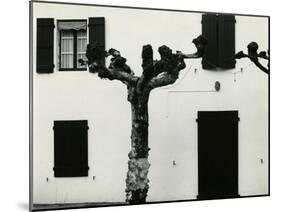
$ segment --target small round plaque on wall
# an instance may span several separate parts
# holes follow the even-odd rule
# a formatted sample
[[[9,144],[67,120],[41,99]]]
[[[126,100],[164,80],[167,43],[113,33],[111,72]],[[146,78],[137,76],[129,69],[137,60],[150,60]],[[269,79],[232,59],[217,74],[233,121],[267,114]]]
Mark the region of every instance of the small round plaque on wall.
[[[219,81],[216,81],[215,84],[215,90],[218,91],[220,90],[221,86]]]

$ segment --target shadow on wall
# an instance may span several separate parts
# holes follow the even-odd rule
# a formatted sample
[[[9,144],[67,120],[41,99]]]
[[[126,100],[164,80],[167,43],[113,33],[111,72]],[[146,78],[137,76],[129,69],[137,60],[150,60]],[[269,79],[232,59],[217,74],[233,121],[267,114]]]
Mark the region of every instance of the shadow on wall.
[[[28,211],[29,209],[29,204],[24,202],[19,202],[21,203],[17,203],[17,207],[21,209],[22,210]]]

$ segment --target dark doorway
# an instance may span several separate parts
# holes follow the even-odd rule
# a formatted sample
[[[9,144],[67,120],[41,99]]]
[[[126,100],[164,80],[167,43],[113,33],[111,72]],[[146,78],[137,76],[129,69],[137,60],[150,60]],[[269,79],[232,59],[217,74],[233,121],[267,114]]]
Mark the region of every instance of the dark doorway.
[[[199,186],[198,188],[198,199],[206,199],[229,198],[238,196],[238,123],[239,119],[238,115],[238,111],[198,111],[198,120],[197,118],[198,126],[198,181]]]

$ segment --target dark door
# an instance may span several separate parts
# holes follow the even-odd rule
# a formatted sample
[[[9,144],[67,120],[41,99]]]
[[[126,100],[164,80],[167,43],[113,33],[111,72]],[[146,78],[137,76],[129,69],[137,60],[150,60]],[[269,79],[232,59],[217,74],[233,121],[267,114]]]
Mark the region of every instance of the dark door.
[[[238,123],[239,119],[238,115],[238,111],[199,111],[197,120],[198,124],[198,182],[199,186],[198,190],[199,194],[197,198],[202,199],[229,198],[238,196]]]

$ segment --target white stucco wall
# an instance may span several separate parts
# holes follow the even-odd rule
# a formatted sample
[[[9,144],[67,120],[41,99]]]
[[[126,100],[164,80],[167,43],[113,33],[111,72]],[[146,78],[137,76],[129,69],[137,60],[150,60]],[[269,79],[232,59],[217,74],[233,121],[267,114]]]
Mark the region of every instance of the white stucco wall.
[[[33,137],[34,171],[34,203],[116,202],[123,202],[125,197],[125,182],[130,141],[131,114],[125,86],[119,82],[102,80],[87,71],[71,72],[59,72],[56,66],[53,74],[36,74],[36,18],[75,19],[85,19],[96,16],[104,16],[106,20],[106,47],[119,49],[123,56],[127,58],[128,63],[137,74],[141,74],[141,53],[142,45],[150,43],[153,47],[155,57],[159,57],[157,53],[158,47],[164,44],[174,49],[190,53],[196,51],[191,41],[201,33],[201,13],[174,12],[132,9],[128,9],[41,3],[34,3],[33,16],[33,45],[34,123]],[[268,193],[268,85],[268,75],[259,70],[247,60],[237,61],[236,69],[224,72],[214,72],[202,70],[200,60],[189,60],[186,69],[182,71],[179,79],[174,85],[155,90],[151,94],[149,105],[150,120],[149,135],[149,144],[151,148],[149,159],[151,166],[149,174],[150,186],[148,201],[195,199],[197,194],[197,127],[196,118],[198,110],[239,110],[239,195],[256,195]],[[53,135],[53,120],[76,120],[87,119],[89,124],[89,176],[77,178],[54,178],[53,169],[54,164]],[[261,50],[268,50],[268,19],[259,17],[236,16],[236,50],[246,50],[247,43],[257,41]],[[221,92],[197,92],[201,91],[213,91],[215,80],[221,83]],[[57,32],[55,27],[55,52],[57,52]],[[241,67],[247,67],[243,72],[239,71]],[[55,63],[58,63],[57,54],[55,54]],[[177,165],[173,166],[173,159]]]

